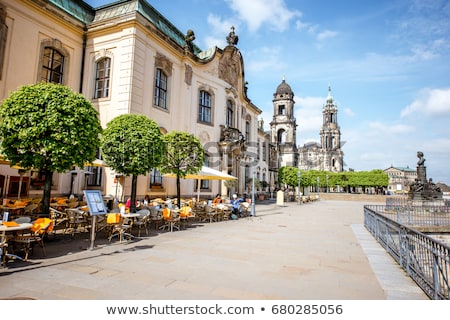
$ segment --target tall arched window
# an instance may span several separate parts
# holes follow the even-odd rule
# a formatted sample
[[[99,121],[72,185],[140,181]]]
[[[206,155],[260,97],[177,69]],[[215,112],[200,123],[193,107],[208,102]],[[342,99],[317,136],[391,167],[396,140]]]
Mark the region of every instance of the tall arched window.
[[[245,138],[247,142],[250,142],[250,137],[251,139],[250,132],[250,122],[248,121],[246,121],[245,126]]]
[[[57,50],[51,47],[45,47],[43,52],[41,74],[41,81],[49,83],[53,83],[62,84],[63,82],[64,60],[64,56]]]
[[[284,129],[280,129],[278,132],[277,139],[278,137],[277,141],[279,144],[283,144],[286,143],[286,133]]]
[[[111,62],[111,58],[103,58],[96,63],[96,70],[95,89],[94,98],[96,99],[101,98],[105,98],[109,96],[110,80]]]
[[[154,105],[164,109],[167,109],[167,81],[168,79],[166,74],[159,68],[157,68],[155,74],[154,100]]]
[[[150,173],[150,188],[162,188],[162,176],[160,171],[154,168],[153,168]]]
[[[234,127],[233,119],[234,111],[233,104],[231,100],[227,100],[226,119],[226,126],[230,127]]]
[[[207,123],[211,123],[211,97],[209,93],[203,90],[201,90],[199,96],[199,116],[198,121],[201,122]]]

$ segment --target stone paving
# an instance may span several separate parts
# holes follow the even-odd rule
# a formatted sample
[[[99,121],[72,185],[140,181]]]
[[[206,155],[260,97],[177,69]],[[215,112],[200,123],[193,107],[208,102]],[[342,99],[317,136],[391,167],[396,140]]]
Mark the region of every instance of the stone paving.
[[[256,205],[256,217],[248,217],[233,221],[194,224],[185,230],[170,232],[151,231],[149,236],[143,235],[131,241],[120,243],[114,238],[110,244],[101,234],[95,241],[94,250],[87,250],[90,246],[89,233],[79,233],[75,237],[58,235],[46,242],[47,256],[43,257],[39,247],[35,248],[34,254],[28,262],[13,261],[8,264],[8,268],[0,268],[0,299],[90,300],[118,299],[123,300],[168,300],[230,300],[302,300],[306,299],[323,300],[429,300],[426,296],[396,263],[378,244],[363,226],[363,205],[368,203],[352,201],[321,200],[305,204],[289,203],[279,206],[272,202]]]

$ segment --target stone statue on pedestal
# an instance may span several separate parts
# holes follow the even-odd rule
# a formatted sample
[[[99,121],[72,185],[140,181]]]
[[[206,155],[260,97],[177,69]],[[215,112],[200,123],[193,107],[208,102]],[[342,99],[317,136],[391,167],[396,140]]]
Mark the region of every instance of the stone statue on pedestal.
[[[433,183],[431,178],[427,181],[426,168],[424,164],[425,160],[423,152],[419,151],[418,150],[417,155],[419,159],[417,163],[417,178],[414,183],[410,185],[410,189],[408,193],[408,198],[411,200],[419,200],[423,201],[438,200],[442,199],[442,192],[438,186]]]

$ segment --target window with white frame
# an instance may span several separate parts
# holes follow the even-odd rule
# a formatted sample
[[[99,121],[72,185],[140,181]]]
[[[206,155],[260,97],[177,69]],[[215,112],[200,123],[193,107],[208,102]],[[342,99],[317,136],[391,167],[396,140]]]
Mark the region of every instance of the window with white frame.
[[[226,126],[229,127],[234,127],[233,118],[234,113],[234,109],[233,104],[231,100],[227,100],[226,105],[227,105],[226,114]]]
[[[49,83],[63,84],[64,66],[64,61],[65,57],[60,51],[54,48],[50,47],[45,47],[43,51],[42,61],[41,76],[40,75],[41,81]]]
[[[211,96],[207,91],[203,90],[201,90],[199,94],[199,114],[198,121],[200,122],[207,123],[211,123],[212,119],[211,118]]]
[[[150,188],[162,188],[163,184],[162,183],[162,175],[160,171],[154,168],[153,168],[150,173]]]
[[[94,98],[96,99],[101,98],[105,98],[109,96],[111,65],[111,58],[106,57],[99,60],[96,64],[96,70],[95,89]]]
[[[167,76],[162,69],[158,68],[157,68],[155,72],[155,76],[154,97],[154,105],[164,109],[167,109],[167,100],[168,88],[167,84],[168,82],[168,78]]]
[[[247,142],[249,142],[251,137],[250,136],[250,122],[248,121],[246,121],[245,126],[245,138]]]

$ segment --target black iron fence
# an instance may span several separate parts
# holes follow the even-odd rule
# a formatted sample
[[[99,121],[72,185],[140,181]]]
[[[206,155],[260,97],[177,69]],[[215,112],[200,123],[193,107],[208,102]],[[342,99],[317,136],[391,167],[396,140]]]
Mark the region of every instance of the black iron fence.
[[[375,238],[430,298],[436,300],[450,300],[449,278],[450,268],[450,247],[416,230],[411,226],[450,226],[450,217],[449,208],[445,206],[439,207],[407,207],[387,205],[365,205],[364,210],[364,225]]]

